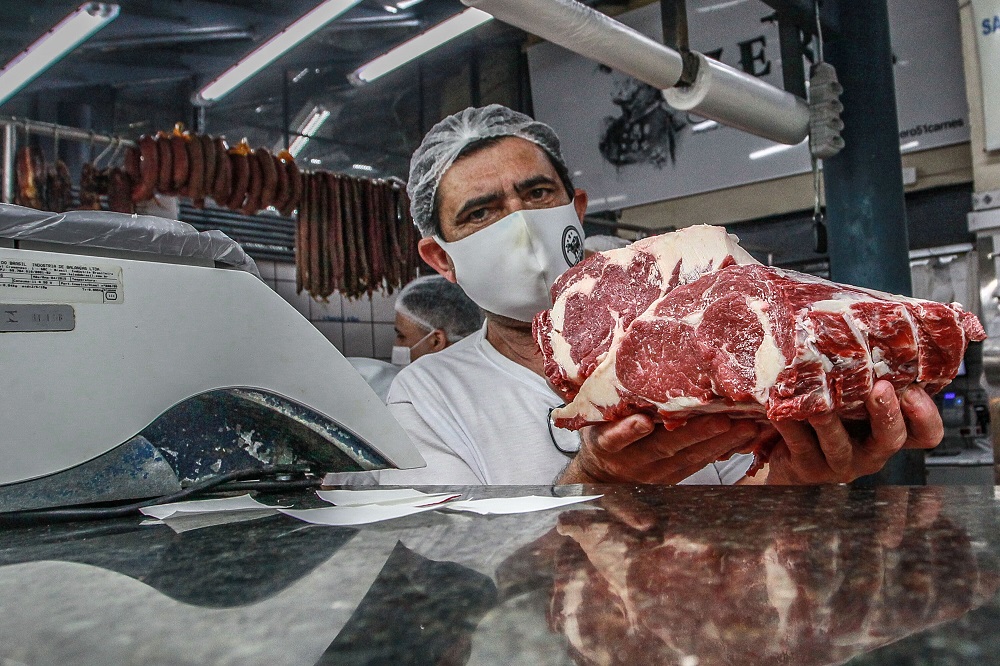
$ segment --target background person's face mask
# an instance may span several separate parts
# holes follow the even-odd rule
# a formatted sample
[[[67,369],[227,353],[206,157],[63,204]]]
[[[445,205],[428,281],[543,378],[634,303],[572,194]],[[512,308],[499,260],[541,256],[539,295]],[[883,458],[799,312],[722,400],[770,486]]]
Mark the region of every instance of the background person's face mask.
[[[412,361],[412,355],[411,350],[419,346],[431,337],[436,332],[432,330],[426,335],[410,347],[404,346],[394,345],[392,349],[391,358],[391,364],[399,366],[404,366],[409,365]]]
[[[556,279],[584,258],[583,231],[574,204],[570,203],[560,207],[517,211],[459,241],[447,242],[435,236],[436,242],[447,252],[454,264],[457,282],[474,302],[486,311],[529,323],[536,314],[551,307],[550,288]]]

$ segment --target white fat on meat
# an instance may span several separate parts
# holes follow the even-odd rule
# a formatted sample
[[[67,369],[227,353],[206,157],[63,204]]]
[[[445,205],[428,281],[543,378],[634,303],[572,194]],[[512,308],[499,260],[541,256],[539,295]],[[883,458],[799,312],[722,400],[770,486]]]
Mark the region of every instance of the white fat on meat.
[[[704,225],[695,225],[674,232],[637,241],[631,247],[648,253],[654,256],[661,274],[668,281],[679,266],[679,285],[687,284],[719,268],[730,256],[736,264],[744,265],[760,263],[738,245],[739,240],[737,236],[727,233],[723,227]]]
[[[755,370],[756,384],[753,392],[754,396],[761,405],[766,404],[769,394],[779,375],[786,368],[787,360],[775,341],[770,320],[767,315],[768,304],[758,299],[747,299],[748,305],[755,314],[764,332],[762,342],[755,354]]]

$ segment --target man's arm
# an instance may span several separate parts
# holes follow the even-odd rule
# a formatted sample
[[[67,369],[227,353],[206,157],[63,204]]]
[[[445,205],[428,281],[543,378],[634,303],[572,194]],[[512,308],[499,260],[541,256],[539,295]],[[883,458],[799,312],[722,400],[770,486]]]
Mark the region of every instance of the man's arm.
[[[757,475],[766,475],[766,483],[807,485],[845,482],[879,471],[891,456],[902,448],[933,448],[943,437],[943,424],[933,402],[921,388],[911,386],[898,401],[890,383],[881,381],[876,383],[867,401],[872,433],[860,438],[850,435],[836,414],[813,418],[808,423],[787,421],[774,424],[783,439],[772,452],[768,468]],[[634,415],[617,422],[588,427],[581,431],[581,451],[559,479],[558,483],[647,483],[674,484],[713,462],[743,451],[760,435],[760,427],[752,422],[732,420],[720,415],[700,417],[673,431],[667,431],[645,415]]]

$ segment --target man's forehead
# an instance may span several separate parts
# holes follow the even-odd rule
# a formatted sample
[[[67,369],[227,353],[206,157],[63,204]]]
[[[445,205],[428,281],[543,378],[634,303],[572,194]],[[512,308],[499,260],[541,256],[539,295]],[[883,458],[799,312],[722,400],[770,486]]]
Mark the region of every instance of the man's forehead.
[[[494,190],[497,184],[494,179],[498,178],[515,182],[539,173],[552,176],[558,176],[546,152],[535,143],[519,137],[504,137],[499,140],[462,157],[455,161],[442,177],[441,186],[457,185],[478,190]]]

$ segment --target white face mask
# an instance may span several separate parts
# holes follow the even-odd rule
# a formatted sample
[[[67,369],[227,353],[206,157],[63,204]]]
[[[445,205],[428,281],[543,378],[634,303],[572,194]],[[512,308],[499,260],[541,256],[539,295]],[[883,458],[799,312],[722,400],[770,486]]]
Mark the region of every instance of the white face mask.
[[[391,358],[391,364],[399,366],[407,366],[412,362],[411,355],[411,350],[424,342],[432,336],[435,331],[431,331],[411,347],[394,345],[392,349]]]
[[[558,277],[584,258],[583,231],[574,204],[559,207],[517,211],[461,240],[449,243],[435,236],[435,241],[446,251],[454,263],[457,282],[474,302],[487,311],[529,323],[536,314],[551,307],[550,288]]]

